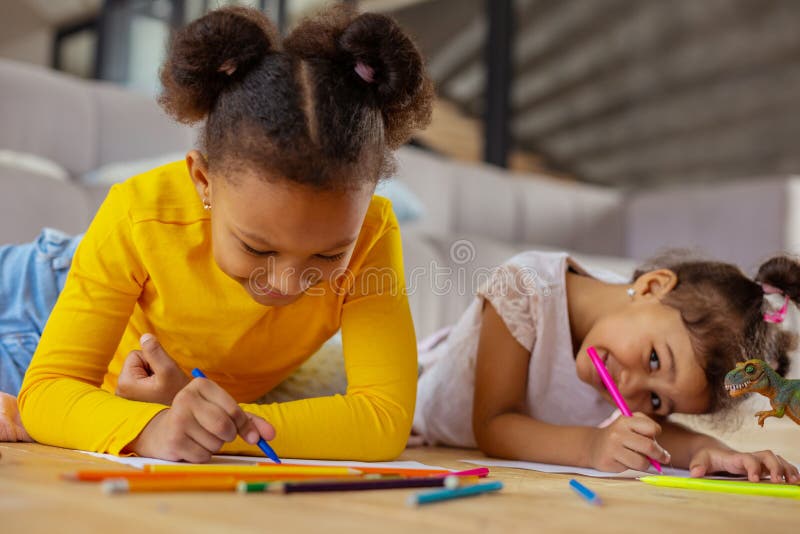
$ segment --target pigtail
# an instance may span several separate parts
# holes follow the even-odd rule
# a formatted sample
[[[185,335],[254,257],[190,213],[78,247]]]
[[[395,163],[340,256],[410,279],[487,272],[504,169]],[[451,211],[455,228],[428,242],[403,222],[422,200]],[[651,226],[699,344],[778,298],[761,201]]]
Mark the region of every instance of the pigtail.
[[[777,256],[768,260],[760,266],[754,281],[760,284],[764,291],[764,313],[762,317],[765,323],[762,328],[764,332],[760,343],[763,353],[761,357],[771,365],[779,374],[784,375],[788,372],[790,361],[788,354],[797,347],[797,335],[781,329],[786,310],[780,309],[776,312],[766,297],[771,294],[777,293],[788,297],[796,306],[800,301],[800,263],[794,258],[787,256]]]
[[[782,294],[789,296],[792,301],[797,305],[800,301],[800,263],[796,260],[788,256],[778,256],[770,259],[761,265],[755,278],[756,282],[769,285],[780,290]]]
[[[267,17],[255,10],[239,7],[226,7],[209,13],[176,32],[170,44],[166,60],[160,74],[163,90],[158,100],[167,113],[180,122],[192,124],[204,119],[214,108],[221,93],[230,85],[240,80],[256,65],[279,46],[278,32]]]

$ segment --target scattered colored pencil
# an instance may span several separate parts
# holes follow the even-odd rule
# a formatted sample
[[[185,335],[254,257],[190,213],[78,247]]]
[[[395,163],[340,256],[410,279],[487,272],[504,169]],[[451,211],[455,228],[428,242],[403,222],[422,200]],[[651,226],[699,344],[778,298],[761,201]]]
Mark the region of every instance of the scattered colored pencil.
[[[502,482],[498,481],[484,483],[449,489],[436,490],[416,493],[410,496],[407,502],[408,506],[416,506],[436,502],[464,497],[478,495],[485,493],[497,491],[503,488]]]
[[[222,473],[232,475],[248,474],[273,476],[298,475],[315,476],[338,475],[342,476],[362,474],[360,470],[354,468],[333,466],[313,466],[255,465],[207,464],[187,464],[183,465],[165,464],[149,464],[144,466],[145,472],[158,473],[190,473],[194,474],[215,473]]]
[[[364,474],[395,475],[406,477],[445,476],[477,476],[482,478],[488,476],[490,472],[488,467],[481,467],[458,471],[454,471],[439,469],[421,469],[407,468],[359,466],[353,468]],[[308,467],[308,464],[287,464],[285,463],[281,465],[287,466]],[[273,464],[259,463],[258,465],[268,466]]]
[[[371,473],[385,475],[393,474],[406,477],[415,476],[438,476],[436,475],[446,476],[452,474],[452,471],[441,469],[411,469],[405,468],[377,467],[360,466],[352,468],[358,469],[362,473],[367,474]],[[297,467],[309,467],[309,464],[287,464],[285,463],[281,465]],[[257,464],[266,466],[273,464],[262,463]]]
[[[105,494],[117,494],[147,492],[161,492],[216,491],[233,491],[241,480],[231,477],[193,477],[189,478],[161,479],[108,479],[101,483],[101,488]]]
[[[270,492],[283,493],[360,491],[369,490],[436,487],[456,488],[466,483],[478,481],[478,477],[469,477],[449,476],[447,477],[432,477],[402,478],[367,480],[341,481],[299,482],[272,483],[268,482],[254,482],[240,481],[236,490],[240,493],[257,493]]]
[[[102,470],[85,470],[65,473],[60,476],[64,480],[86,482],[101,482],[108,479],[138,479],[143,480],[191,478],[199,475],[191,471],[175,472],[127,471],[123,470],[116,471]],[[339,474],[294,474],[290,473],[284,474],[272,472],[260,473],[202,472],[199,476],[207,477],[233,477],[239,480],[264,481],[270,481],[274,480],[285,481],[317,479],[356,479],[360,480],[366,476],[358,474],[343,475]],[[384,477],[384,475],[365,475],[369,476],[377,476]]]
[[[598,506],[602,505],[602,501],[595,492],[591,490],[576,480],[574,479],[570,479],[569,484],[572,489],[579,495],[591,504]]]
[[[489,469],[485,467],[460,471],[426,470],[387,468],[368,468],[368,472],[362,474],[362,469],[332,466],[332,472],[320,472],[319,466],[305,465],[296,466],[285,464],[277,470],[273,464],[265,464],[261,466],[223,466],[216,465],[211,469],[188,465],[182,465],[177,469],[156,468],[149,466],[144,470],[81,470],[60,474],[63,480],[86,482],[100,482],[110,479],[145,480],[170,480],[191,478],[199,476],[207,478],[216,477],[232,477],[239,481],[275,482],[314,481],[328,480],[345,481],[382,480],[408,478],[416,478],[407,475],[422,472],[420,476],[441,478],[452,477],[460,477],[475,479],[489,475]]]
[[[264,437],[260,437],[257,443],[257,445],[266,456],[270,459],[277,464],[282,464],[280,459],[275,452],[263,438]],[[196,378],[200,378],[207,379],[206,375],[200,370],[200,369],[196,368],[192,370],[192,375]]]
[[[587,347],[587,352],[596,368],[601,379],[623,416],[631,417],[632,413],[624,399],[615,384],[610,374],[593,346]],[[648,457],[648,460],[658,473],[663,473],[660,463],[653,459]]]
[[[453,471],[448,474],[448,476],[476,476],[482,478],[484,478],[488,476],[490,472],[488,467],[480,467],[476,468],[466,470]]]
[[[668,476],[645,476],[638,479],[645,483],[656,486],[705,491],[777,497],[800,499],[800,486],[783,484],[753,482],[710,479],[688,478]]]

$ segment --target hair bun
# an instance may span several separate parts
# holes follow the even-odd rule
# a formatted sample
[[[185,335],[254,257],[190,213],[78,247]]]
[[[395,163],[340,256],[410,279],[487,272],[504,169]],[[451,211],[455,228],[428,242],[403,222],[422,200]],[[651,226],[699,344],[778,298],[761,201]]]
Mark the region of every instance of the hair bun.
[[[222,91],[234,80],[240,79],[256,64],[278,47],[279,39],[276,29],[266,16],[254,9],[232,6],[212,11],[176,32],[171,42],[167,57],[161,71],[163,90],[159,101],[167,112],[181,122],[192,123],[203,119],[211,110]]]
[[[796,304],[800,299],[800,264],[794,259],[788,256],[778,256],[770,259],[761,265],[755,279],[758,283],[765,283],[781,290],[784,294],[789,296]]]
[[[360,63],[373,70],[377,94],[382,106],[389,108],[401,107],[410,103],[423,84],[424,76],[422,58],[415,45],[393,20],[381,14],[366,13],[355,18],[344,31],[339,40],[339,45],[344,52],[351,57],[354,67]]]
[[[327,60],[341,70],[341,78],[363,86],[372,97],[375,106],[381,111],[384,120],[385,140],[391,150],[406,142],[413,131],[427,126],[431,119],[433,99],[433,86],[426,74],[422,57],[414,43],[393,19],[384,15],[372,13],[357,14],[352,7],[341,5],[331,9],[319,16],[303,21],[285,41],[287,51],[307,61]]]

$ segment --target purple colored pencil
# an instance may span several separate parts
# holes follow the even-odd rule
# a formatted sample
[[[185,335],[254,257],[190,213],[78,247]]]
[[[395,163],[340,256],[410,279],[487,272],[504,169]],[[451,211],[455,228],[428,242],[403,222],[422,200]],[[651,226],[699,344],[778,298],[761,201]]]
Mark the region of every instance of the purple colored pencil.
[[[241,493],[272,492],[287,493],[357,491],[387,489],[418,488],[431,487],[458,487],[464,478],[469,477],[448,476],[441,477],[389,478],[385,479],[346,481],[298,482],[270,483],[253,483],[241,481],[236,489]]]

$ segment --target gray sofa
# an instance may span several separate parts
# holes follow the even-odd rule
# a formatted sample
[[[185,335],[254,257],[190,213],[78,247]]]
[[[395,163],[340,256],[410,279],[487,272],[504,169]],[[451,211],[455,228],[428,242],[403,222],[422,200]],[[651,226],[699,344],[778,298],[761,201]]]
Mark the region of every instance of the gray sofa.
[[[636,262],[664,245],[697,245],[749,267],[759,258],[781,249],[794,249],[800,236],[800,223],[792,208],[798,205],[798,179],[790,177],[710,188],[632,194],[613,189],[531,175],[514,175],[494,167],[453,162],[409,146],[398,151],[398,178],[420,198],[425,212],[421,219],[404,226],[405,264],[411,288],[410,301],[420,338],[455,320],[475,292],[470,280],[477,269],[495,266],[518,251],[531,248],[568,249],[590,264],[629,274]],[[112,163],[153,157],[192,148],[197,132],[171,122],[150,97],[131,93],[109,84],[89,82],[28,65],[0,60],[0,150],[31,154],[55,163],[66,171],[67,179],[56,179],[36,171],[0,164],[0,244],[31,240],[44,225],[76,233],[86,228],[108,188],[84,186],[79,179],[86,173]]]

